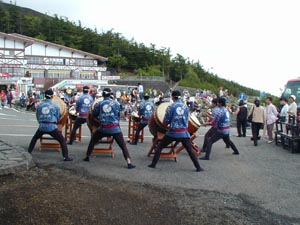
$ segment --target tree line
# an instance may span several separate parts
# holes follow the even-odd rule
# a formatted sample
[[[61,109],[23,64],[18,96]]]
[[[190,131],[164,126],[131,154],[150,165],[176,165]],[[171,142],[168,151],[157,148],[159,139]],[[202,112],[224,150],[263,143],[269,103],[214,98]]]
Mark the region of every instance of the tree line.
[[[172,55],[170,48],[162,47],[158,47],[154,44],[147,46],[132,39],[128,40],[121,34],[113,30],[99,32],[96,28],[94,29],[82,26],[81,21],[74,22],[65,17],[56,15],[52,16],[39,13],[30,9],[19,7],[15,4],[7,4],[0,1],[0,31],[7,33],[17,33],[55,43],[110,58],[107,63],[108,68],[112,68],[120,74],[134,74],[146,76],[164,76],[166,80],[176,82],[180,81],[179,85],[211,90],[215,92],[222,86],[230,92],[236,95],[241,92],[254,96],[258,95],[259,91],[239,85],[238,83],[219,78],[218,76],[205,70],[199,61],[195,62],[179,54]]]

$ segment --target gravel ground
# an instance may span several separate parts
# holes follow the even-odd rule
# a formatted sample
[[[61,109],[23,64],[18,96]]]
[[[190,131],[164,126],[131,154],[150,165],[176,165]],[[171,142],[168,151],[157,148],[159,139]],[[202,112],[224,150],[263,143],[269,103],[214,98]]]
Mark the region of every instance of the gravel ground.
[[[65,225],[69,224],[130,225],[142,225],[162,224],[167,225],[226,224],[273,224],[298,224],[298,220],[284,216],[280,216],[262,208],[244,195],[225,194],[214,191],[207,191],[169,187],[161,187],[144,183],[128,182],[100,177],[92,177],[84,172],[77,173],[73,171],[58,169],[50,166],[42,169],[36,168],[18,175],[0,176],[0,203],[0,224],[7,225],[52,224]]]

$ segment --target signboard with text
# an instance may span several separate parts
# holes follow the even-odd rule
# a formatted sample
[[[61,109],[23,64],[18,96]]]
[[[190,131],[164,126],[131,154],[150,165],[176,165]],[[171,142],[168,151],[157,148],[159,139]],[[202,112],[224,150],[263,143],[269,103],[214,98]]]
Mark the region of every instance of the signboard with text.
[[[102,76],[101,79],[104,80],[119,80],[120,78],[120,76]]]

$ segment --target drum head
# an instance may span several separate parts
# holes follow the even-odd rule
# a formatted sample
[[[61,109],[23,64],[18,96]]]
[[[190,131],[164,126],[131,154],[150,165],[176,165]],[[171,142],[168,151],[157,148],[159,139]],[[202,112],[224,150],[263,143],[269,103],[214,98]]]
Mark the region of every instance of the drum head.
[[[168,106],[169,106],[169,102],[164,102],[160,104],[157,108],[156,114],[158,122],[159,121],[162,125],[164,117]]]
[[[192,123],[195,127],[199,128],[201,125],[197,117],[192,113],[191,113],[189,117],[189,121],[190,119]]]

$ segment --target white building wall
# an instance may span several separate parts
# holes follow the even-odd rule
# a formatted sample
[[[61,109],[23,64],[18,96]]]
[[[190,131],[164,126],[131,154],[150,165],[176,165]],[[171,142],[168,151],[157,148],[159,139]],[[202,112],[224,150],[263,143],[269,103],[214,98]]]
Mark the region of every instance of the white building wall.
[[[34,44],[30,46],[25,49],[25,53],[26,55],[30,55],[35,56],[33,55],[40,56],[45,56],[45,46],[42,44],[38,43],[34,43]]]
[[[0,48],[11,48],[24,49],[24,42],[17,41],[11,40],[6,38],[6,40],[4,37],[0,37]]]

